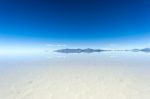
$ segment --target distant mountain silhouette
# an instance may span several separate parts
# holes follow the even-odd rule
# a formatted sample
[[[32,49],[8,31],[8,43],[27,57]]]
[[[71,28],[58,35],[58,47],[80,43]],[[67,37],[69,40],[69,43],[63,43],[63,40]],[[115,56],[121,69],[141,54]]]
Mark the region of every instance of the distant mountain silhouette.
[[[128,51],[137,52],[148,52],[146,53],[150,52],[150,48],[137,49],[125,50],[111,50],[97,49],[93,49],[89,48],[83,49],[77,48],[79,49],[71,49],[67,48],[65,49],[61,49],[55,50],[55,52],[64,53],[90,53],[99,52],[112,51],[120,51],[124,52]]]
[[[141,50],[139,49],[132,49],[133,52],[139,52]]]
[[[92,49],[88,48],[86,49],[63,49],[55,50],[55,52],[66,53],[88,53],[99,52],[106,51],[108,50],[96,49]]]
[[[143,48],[145,49],[141,49],[140,51],[145,52],[150,52],[150,48]]]

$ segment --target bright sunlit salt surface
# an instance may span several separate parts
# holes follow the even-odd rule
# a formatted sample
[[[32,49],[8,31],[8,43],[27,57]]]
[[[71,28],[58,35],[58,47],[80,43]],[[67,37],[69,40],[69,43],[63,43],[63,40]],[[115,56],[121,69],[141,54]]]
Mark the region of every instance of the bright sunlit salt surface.
[[[45,52],[44,54],[30,55],[0,57],[0,99],[150,99],[150,53],[134,52],[107,52],[87,54],[86,53],[78,54],[73,54],[51,53]]]

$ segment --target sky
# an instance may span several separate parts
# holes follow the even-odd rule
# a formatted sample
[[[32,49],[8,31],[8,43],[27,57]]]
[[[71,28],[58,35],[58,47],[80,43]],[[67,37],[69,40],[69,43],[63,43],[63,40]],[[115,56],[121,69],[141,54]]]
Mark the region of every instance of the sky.
[[[97,43],[102,44],[106,43],[111,45],[115,44],[138,45],[136,44],[144,45],[148,47],[150,46],[149,42],[150,32],[150,0],[0,0],[0,39],[1,43],[7,43],[11,44],[13,42],[17,43],[26,42],[31,44],[36,42],[53,43],[63,43],[61,44],[69,43],[71,44],[72,42],[77,43],[83,43],[90,42],[92,46],[92,44],[96,45]]]

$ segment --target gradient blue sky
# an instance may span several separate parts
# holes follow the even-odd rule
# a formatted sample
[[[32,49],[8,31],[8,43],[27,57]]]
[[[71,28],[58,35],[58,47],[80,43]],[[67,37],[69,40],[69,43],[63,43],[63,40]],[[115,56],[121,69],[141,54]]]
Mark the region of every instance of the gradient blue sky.
[[[102,42],[100,43],[107,42],[112,43],[121,42],[125,42],[129,41],[129,45],[131,39],[136,41],[137,39],[143,40],[150,37],[150,0],[0,0],[0,41],[10,43],[13,41],[18,43],[22,41],[25,42],[56,42],[76,42],[80,43],[87,42]],[[148,41],[143,42],[143,44]]]

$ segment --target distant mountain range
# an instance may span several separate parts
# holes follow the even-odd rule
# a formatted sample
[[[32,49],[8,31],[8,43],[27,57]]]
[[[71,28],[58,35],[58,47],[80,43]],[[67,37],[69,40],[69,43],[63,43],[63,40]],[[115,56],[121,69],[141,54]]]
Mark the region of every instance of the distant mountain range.
[[[148,52],[146,53],[150,52],[150,48],[137,49],[125,50],[112,50],[98,49],[93,49],[89,48],[83,49],[77,48],[79,49],[73,49],[68,48],[64,49],[60,49],[54,51],[56,52],[63,53],[89,53],[100,52],[113,51],[126,51],[139,52]]]

